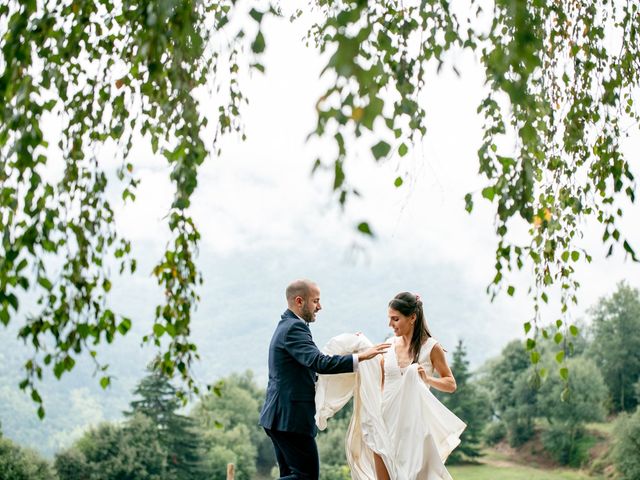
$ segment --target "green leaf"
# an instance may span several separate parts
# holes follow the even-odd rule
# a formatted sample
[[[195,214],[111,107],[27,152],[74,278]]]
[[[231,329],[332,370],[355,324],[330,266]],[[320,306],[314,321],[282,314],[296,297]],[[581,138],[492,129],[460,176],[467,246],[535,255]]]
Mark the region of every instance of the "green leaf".
[[[342,185],[345,179],[345,175],[343,170],[342,167],[342,162],[338,160],[335,162],[334,169],[334,181],[333,188],[334,190],[338,190]]]
[[[532,350],[534,349],[536,345],[536,341],[533,339],[528,338],[526,342],[526,346],[527,350]]]
[[[399,176],[395,179],[394,184],[397,188],[398,187],[402,186],[403,182],[403,181],[402,177]]]
[[[539,362],[540,358],[540,354],[539,352],[534,350],[534,351],[531,352],[531,363],[535,365],[536,364]]]
[[[562,367],[559,372],[562,379],[566,381],[568,380],[569,375],[569,371],[566,367]]]
[[[123,318],[123,319],[118,326],[118,329],[121,334],[124,335],[130,330],[131,326],[131,320],[127,318]]]
[[[524,324],[524,328],[525,334],[529,334],[527,333],[531,330],[532,326],[530,322],[525,322]]]
[[[7,326],[10,321],[10,315],[8,309],[0,305],[0,321],[3,325]]]
[[[64,359],[64,366],[65,370],[70,371],[72,370],[75,365],[76,362],[75,361],[71,356],[66,356]]]
[[[42,400],[37,390],[33,390],[31,394],[31,397],[34,402],[38,403],[42,403]]]
[[[573,336],[577,336],[579,332],[579,328],[574,325],[569,326],[570,332]]]
[[[257,54],[260,54],[264,52],[266,45],[264,37],[261,31],[259,31],[256,36],[254,41],[251,46],[253,52]]]
[[[556,354],[555,358],[557,363],[562,363],[562,360],[563,362],[565,356],[565,352],[564,351],[560,351]]]
[[[156,337],[161,337],[166,331],[165,327],[162,324],[156,323],[153,326],[153,331]]]
[[[406,144],[404,143],[403,143],[399,146],[398,150],[398,154],[402,157],[404,157],[408,152],[408,148]]]
[[[255,62],[257,63],[251,63],[250,67],[259,71],[262,73],[265,73],[265,68],[263,64]]]
[[[472,195],[471,193],[467,193],[465,196],[465,210],[470,213],[473,209],[473,202]]]
[[[249,13],[249,14],[255,21],[259,23],[261,22],[264,15],[264,12],[261,12],[257,10],[254,8],[252,8]]]
[[[495,196],[495,192],[494,187],[490,186],[489,187],[485,187],[482,191],[482,196],[492,202]]]
[[[391,149],[390,145],[387,142],[381,141],[374,145],[371,149],[372,152],[376,161],[380,160],[381,158],[386,157],[389,153]]]
[[[558,344],[562,342],[564,337],[562,333],[561,332],[557,332],[554,336],[554,341],[557,345]]]
[[[19,302],[17,296],[11,293],[5,293],[5,298],[11,307],[17,312],[19,307]]]
[[[86,338],[89,334],[91,330],[91,327],[86,323],[81,323],[77,325],[77,331],[81,338]]]
[[[572,251],[571,254],[571,258],[574,262],[579,260],[580,256],[580,253],[577,251]]]
[[[370,228],[369,224],[366,222],[361,222],[357,227],[358,231],[362,233],[370,236],[374,236],[372,231]]]
[[[507,290],[507,294],[510,296],[513,296],[515,291],[515,287],[514,287],[510,285]]]
[[[636,257],[634,249],[631,246],[628,242],[628,241],[625,240],[623,243],[623,247],[626,252],[629,253],[634,261],[638,261]]]
[[[58,379],[60,379],[65,370],[65,366],[63,362],[56,362],[53,369],[55,377]]]
[[[100,379],[100,386],[104,389],[106,389],[110,384],[110,377],[106,376],[105,376]]]

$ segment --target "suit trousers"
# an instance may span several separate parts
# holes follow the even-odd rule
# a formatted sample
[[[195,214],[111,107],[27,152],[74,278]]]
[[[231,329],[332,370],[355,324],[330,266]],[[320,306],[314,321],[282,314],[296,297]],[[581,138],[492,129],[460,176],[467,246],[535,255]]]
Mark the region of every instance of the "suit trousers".
[[[265,432],[270,438],[273,444],[280,471],[280,480],[292,480],[296,479],[313,480],[318,480],[319,476],[319,457],[315,438],[311,435],[273,430],[265,428]]]

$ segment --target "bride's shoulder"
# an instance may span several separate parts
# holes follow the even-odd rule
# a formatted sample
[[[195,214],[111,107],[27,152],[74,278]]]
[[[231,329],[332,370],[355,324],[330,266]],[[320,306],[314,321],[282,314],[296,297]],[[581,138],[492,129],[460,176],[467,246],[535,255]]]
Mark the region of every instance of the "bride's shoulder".
[[[439,343],[434,337],[428,337],[426,341],[422,344],[422,348],[431,350],[435,345]]]
[[[430,355],[434,347],[439,344],[437,340],[430,336],[422,345],[420,350],[419,359],[421,363],[425,360],[430,358]]]

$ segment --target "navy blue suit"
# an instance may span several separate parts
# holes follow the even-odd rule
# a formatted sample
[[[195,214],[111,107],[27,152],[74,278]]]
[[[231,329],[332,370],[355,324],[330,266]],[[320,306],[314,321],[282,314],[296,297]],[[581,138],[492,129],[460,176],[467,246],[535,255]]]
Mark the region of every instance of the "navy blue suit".
[[[317,432],[314,419],[315,413],[315,383],[317,374],[333,374],[353,372],[353,355],[339,355],[331,356],[322,354],[313,341],[308,325],[290,310],[286,310],[276,328],[269,347],[269,376],[265,402],[260,415],[260,424],[273,441],[280,469],[281,478],[292,479],[317,479],[319,470],[317,449],[314,438]]]

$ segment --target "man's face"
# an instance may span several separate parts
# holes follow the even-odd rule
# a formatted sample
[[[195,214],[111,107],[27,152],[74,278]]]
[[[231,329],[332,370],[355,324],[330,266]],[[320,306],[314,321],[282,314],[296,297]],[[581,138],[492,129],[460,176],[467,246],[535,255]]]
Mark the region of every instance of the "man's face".
[[[321,310],[320,297],[320,289],[316,286],[311,286],[309,293],[307,298],[302,300],[303,302],[301,308],[301,317],[306,321],[310,323],[315,321],[316,313]]]

